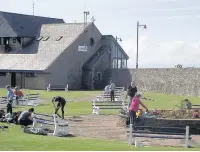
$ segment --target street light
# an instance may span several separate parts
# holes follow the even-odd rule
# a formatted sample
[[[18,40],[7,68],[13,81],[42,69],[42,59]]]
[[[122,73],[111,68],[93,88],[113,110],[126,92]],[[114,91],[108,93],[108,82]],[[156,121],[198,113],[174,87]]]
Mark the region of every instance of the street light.
[[[139,20],[137,23],[137,47],[136,60],[136,69],[138,69],[138,50],[139,36],[139,27],[143,27],[144,29],[148,29],[147,28],[146,24],[142,25],[139,24]]]

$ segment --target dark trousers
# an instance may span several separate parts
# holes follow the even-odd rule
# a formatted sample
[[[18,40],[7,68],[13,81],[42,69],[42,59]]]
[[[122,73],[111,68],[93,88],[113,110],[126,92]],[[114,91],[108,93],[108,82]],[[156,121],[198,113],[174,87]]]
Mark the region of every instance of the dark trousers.
[[[64,111],[65,103],[60,104],[62,103],[58,103],[57,107],[55,111],[55,113],[56,115],[58,111],[61,107],[62,117],[64,120]],[[59,114],[58,113],[58,115],[59,115]]]
[[[129,112],[130,120],[130,124],[134,125],[132,126],[135,127],[136,116],[136,112],[131,110]]]
[[[16,96],[16,105],[19,105],[19,98],[20,97]]]
[[[114,101],[115,99],[114,95],[114,91],[110,91],[110,95],[111,101]]]
[[[12,104],[7,104],[7,113],[10,113],[12,116]]]
[[[32,125],[33,123],[33,121],[28,119],[26,120],[19,120],[19,124],[25,126]]]

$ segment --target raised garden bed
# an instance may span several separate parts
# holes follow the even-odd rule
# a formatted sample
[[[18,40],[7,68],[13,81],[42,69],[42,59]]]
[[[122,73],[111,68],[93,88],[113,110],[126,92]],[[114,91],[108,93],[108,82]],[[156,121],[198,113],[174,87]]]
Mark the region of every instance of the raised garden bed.
[[[139,117],[136,122],[136,125],[141,126],[153,126],[172,127],[181,127],[190,126],[190,129],[191,133],[196,134],[200,134],[200,118],[194,118],[193,114],[194,112],[194,110],[186,111],[188,110],[156,110],[157,112],[157,116],[156,114],[154,118],[150,117],[152,118]],[[128,114],[124,112],[122,110],[120,115],[119,113],[120,118],[119,125],[122,126],[126,127],[127,126],[127,122]],[[153,111],[150,112],[153,113]]]

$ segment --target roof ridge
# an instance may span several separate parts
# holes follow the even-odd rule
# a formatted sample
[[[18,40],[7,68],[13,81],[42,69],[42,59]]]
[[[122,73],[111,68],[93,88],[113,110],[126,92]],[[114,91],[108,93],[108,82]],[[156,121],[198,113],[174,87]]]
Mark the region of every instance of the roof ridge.
[[[56,23],[44,24],[41,25],[73,25],[77,24],[78,26],[78,24],[83,25],[85,23],[80,23],[82,22],[78,23]],[[92,22],[88,22],[87,25],[87,26],[92,24]]]
[[[0,13],[14,14],[18,15],[29,16],[37,17],[44,18],[55,19],[57,19],[64,20],[61,18],[47,17],[43,16],[37,16],[33,15],[35,16],[28,14],[24,14],[20,13],[10,12],[0,11]]]

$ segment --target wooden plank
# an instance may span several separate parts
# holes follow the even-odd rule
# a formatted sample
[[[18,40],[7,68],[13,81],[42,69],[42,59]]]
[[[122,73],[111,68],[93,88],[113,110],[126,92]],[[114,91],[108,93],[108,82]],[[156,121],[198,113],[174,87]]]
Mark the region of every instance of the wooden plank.
[[[174,132],[176,133],[172,132],[159,132],[145,131],[134,131],[131,133],[136,134],[134,133],[138,134],[136,133],[141,134],[155,134],[168,135],[185,135],[185,131],[184,133],[178,133]],[[130,131],[127,131],[127,133],[130,133]]]
[[[136,130],[137,129],[141,128],[139,129],[143,128],[148,129],[146,128],[151,129],[173,129],[171,130],[175,129],[182,130],[186,130],[186,128],[180,127],[166,127],[152,126],[135,126]]]
[[[98,108],[101,109],[109,109],[111,110],[114,109],[112,110],[117,109],[121,109],[123,108],[118,108],[112,107],[114,108]]]
[[[174,136],[158,136],[160,135],[156,136],[149,136],[145,135],[133,134],[133,137],[140,137],[153,138],[167,139],[185,139],[185,137],[183,136],[178,136],[180,137]],[[191,140],[192,138],[190,135],[189,139]]]
[[[122,104],[120,105],[94,105],[98,107],[107,106],[121,106],[122,108]]]

